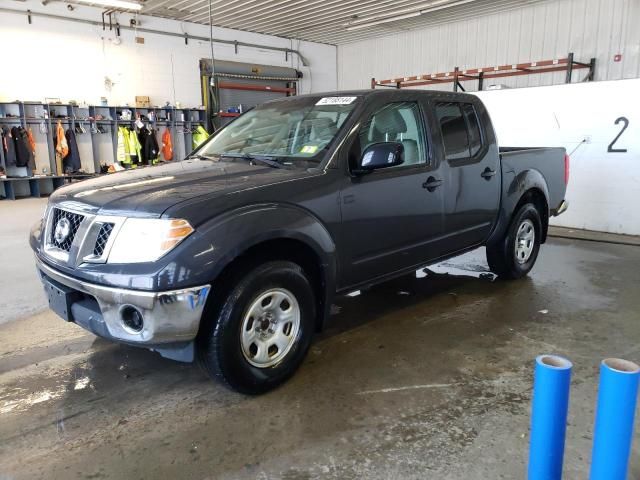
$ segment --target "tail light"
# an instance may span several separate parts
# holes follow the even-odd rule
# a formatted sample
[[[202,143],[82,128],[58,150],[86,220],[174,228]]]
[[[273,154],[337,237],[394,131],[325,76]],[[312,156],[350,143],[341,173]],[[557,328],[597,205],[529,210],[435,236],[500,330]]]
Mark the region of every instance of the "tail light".
[[[565,154],[564,159],[564,179],[565,185],[568,185],[570,173],[570,156],[567,154]]]

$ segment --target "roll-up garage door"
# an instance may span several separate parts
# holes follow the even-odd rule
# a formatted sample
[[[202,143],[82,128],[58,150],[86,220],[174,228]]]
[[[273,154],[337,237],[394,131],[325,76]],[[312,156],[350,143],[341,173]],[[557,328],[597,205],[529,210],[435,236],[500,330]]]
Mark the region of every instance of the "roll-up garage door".
[[[297,91],[297,83],[302,76],[301,72],[293,68],[226,61],[215,61],[215,69],[210,68],[212,64],[210,59],[202,59],[200,62],[203,102],[207,110],[207,129],[211,132],[227,123],[244,112],[264,102],[282,97],[296,95]]]

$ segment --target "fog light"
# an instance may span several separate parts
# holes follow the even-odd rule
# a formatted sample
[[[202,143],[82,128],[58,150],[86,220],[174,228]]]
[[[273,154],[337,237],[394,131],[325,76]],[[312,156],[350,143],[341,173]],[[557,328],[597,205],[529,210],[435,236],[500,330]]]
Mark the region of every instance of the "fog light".
[[[136,308],[130,305],[126,305],[121,308],[120,313],[123,325],[132,332],[137,333],[141,331],[143,327],[144,322],[142,313]]]

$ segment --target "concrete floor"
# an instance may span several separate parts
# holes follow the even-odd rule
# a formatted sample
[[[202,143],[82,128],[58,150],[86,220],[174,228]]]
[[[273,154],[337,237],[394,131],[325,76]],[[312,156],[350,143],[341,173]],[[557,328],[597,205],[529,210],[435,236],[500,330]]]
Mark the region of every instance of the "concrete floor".
[[[48,306],[43,295],[34,295],[35,290],[41,288],[33,262],[33,255],[28,244],[28,235],[31,227],[44,213],[47,202],[47,198],[27,198],[16,201],[0,201],[0,324],[41,311]]]
[[[638,292],[640,247],[551,238],[530,278],[515,282],[492,281],[480,250],[434,268],[423,278],[405,278],[336,302],[330,328],[316,340],[305,363],[289,383],[262,397],[243,397],[209,381],[195,366],[168,361],[149,351],[107,343],[46,312],[0,325],[0,479],[54,478],[333,479],[512,479],[525,477],[533,359],[542,352],[566,355],[575,363],[565,459],[565,479],[587,479],[599,361],[610,356],[640,360],[640,296]],[[31,260],[4,256],[12,272],[32,271]],[[636,441],[632,456],[630,478],[640,478],[640,444]],[[40,290],[29,290],[29,302],[42,302]],[[2,298],[8,305],[23,300]]]

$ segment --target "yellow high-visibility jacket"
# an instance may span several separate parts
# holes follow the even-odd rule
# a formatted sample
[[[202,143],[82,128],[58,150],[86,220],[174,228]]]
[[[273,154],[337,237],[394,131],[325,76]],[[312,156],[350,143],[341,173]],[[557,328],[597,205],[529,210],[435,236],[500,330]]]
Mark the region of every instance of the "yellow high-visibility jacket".
[[[196,129],[196,130],[192,135],[192,146],[194,150],[196,148],[208,139],[209,135],[202,125],[199,125]]]
[[[117,151],[116,153],[117,161],[124,164],[137,164],[141,156],[141,146],[136,132],[126,127],[118,127],[117,146]]]
[[[129,158],[126,151],[125,142],[125,127],[118,127],[117,138],[116,160],[120,163],[128,163]]]

